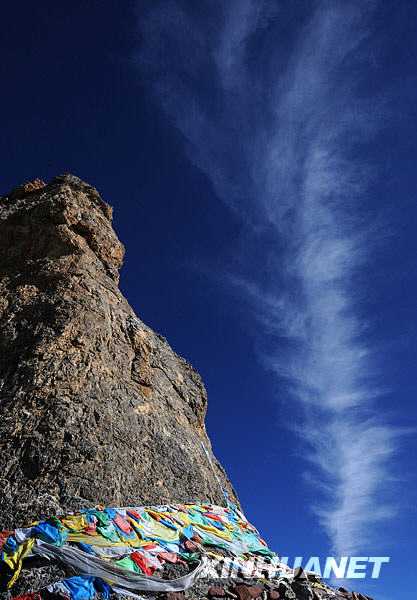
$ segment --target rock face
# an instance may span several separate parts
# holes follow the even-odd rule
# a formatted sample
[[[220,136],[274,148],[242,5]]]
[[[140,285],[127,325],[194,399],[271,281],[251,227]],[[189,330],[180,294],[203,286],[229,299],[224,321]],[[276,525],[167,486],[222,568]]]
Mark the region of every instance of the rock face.
[[[207,500],[222,503],[221,485],[235,497],[224,471],[213,455],[204,424],[207,402],[205,389],[199,376],[186,361],[176,355],[165,340],[139,320],[118,288],[118,275],[125,252],[111,225],[112,211],[95,189],[73,175],[54,178],[48,185],[38,180],[20,187],[0,200],[0,487],[0,529],[26,524],[33,518],[96,504],[119,505]]]

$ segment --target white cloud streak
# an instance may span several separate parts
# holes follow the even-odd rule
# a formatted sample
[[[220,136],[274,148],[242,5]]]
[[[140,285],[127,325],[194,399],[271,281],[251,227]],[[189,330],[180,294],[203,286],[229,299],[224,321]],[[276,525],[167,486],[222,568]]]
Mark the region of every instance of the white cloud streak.
[[[359,90],[371,45],[369,23],[373,3],[332,1],[309,4],[311,15],[303,14],[303,23],[286,34],[285,15],[295,7],[291,2],[273,3],[253,0],[201,3],[199,15],[178,0],[155,5],[141,19],[143,42],[140,60],[142,68],[152,80],[155,93],[185,138],[191,159],[210,179],[217,194],[250,224],[274,230],[278,245],[287,249],[276,261],[280,281],[286,281],[284,294],[274,283],[274,272],[267,291],[253,282],[240,283],[250,299],[264,330],[276,344],[262,359],[280,380],[284,379],[304,409],[305,419],[299,431],[308,445],[307,454],[315,472],[315,486],[322,491],[314,508],[337,556],[362,552],[375,523],[392,515],[392,507],[383,501],[383,482],[389,479],[390,462],[397,445],[397,432],[377,417],[377,401],[380,391],[374,384],[376,370],[370,345],[365,339],[366,325],[359,314],[360,297],[353,281],[368,257],[371,231],[364,221],[361,204],[372,170],[354,155],[379,127],[372,100],[362,98]],[[291,349],[283,351],[283,339]]]

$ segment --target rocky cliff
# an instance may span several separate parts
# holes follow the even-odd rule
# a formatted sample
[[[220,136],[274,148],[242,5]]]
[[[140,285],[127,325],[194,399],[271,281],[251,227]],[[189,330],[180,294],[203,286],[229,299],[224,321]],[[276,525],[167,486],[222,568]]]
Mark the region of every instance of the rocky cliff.
[[[203,382],[191,366],[174,352],[164,338],[154,332],[136,316],[117,286],[125,249],[111,226],[112,210],[93,187],[70,174],[53,179],[48,185],[38,181],[22,186],[0,199],[0,486],[0,529],[28,523],[32,518],[96,504],[119,505],[201,500],[221,503],[221,485],[235,496],[224,471],[213,455],[204,424],[207,400]]]

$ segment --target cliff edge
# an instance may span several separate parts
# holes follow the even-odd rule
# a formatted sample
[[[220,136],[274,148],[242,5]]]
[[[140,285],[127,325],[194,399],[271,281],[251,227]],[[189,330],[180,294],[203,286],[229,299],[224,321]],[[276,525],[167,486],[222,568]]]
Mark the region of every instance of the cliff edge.
[[[112,226],[112,210],[95,189],[75,176],[63,175],[46,184],[38,180],[18,188],[0,200],[0,487],[0,527],[5,528],[26,524],[33,518],[102,503],[117,506],[205,500],[219,505],[222,501],[221,485],[236,499],[231,485],[221,466],[212,454],[204,423],[207,405],[206,391],[200,377],[187,362],[176,354],[165,340],[149,328],[137,317],[118,288],[119,272],[125,251]]]

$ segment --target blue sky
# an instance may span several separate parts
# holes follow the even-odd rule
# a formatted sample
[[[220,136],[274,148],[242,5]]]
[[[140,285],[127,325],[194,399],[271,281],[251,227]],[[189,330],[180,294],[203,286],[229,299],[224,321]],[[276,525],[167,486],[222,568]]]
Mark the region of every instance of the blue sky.
[[[32,177],[48,178],[70,171],[94,184],[115,209],[115,226],[128,251],[122,278],[123,290],[141,318],[161,333],[201,372],[209,392],[208,427],[216,454],[225,465],[247,513],[275,550],[287,556],[341,554],[393,557],[378,581],[360,582],[355,586],[383,600],[413,599],[412,567],[417,549],[415,456],[416,452],[415,363],[417,336],[414,304],[417,286],[416,191],[416,8],[412,2],[302,2],[254,0],[106,2],[27,3],[24,13],[9,6],[4,12],[0,64],[2,79],[1,192]]]

